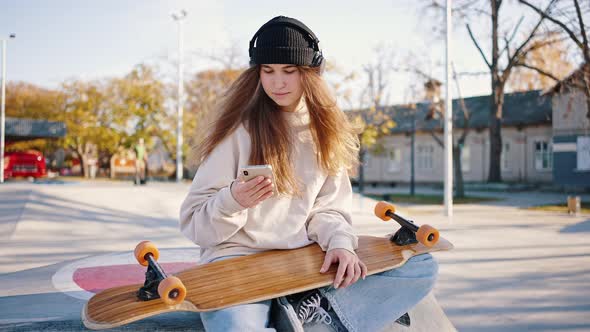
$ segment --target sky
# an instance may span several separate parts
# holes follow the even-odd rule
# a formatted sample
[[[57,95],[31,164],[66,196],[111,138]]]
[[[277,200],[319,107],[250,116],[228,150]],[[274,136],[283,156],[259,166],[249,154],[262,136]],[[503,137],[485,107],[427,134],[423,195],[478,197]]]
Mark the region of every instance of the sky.
[[[211,60],[199,55],[208,54],[221,55],[232,45],[237,45],[242,65],[246,65],[248,42],[260,26],[275,16],[283,15],[299,19],[312,29],[318,37],[325,57],[346,72],[355,71],[362,75],[363,65],[375,60],[375,46],[382,45],[393,52],[394,63],[403,64],[409,53],[427,72],[444,81],[444,68],[438,64],[444,62],[444,39],[431,31],[436,21],[432,15],[426,15],[421,0],[348,0],[248,1],[226,0],[210,1],[192,0],[104,0],[100,1],[36,0],[0,0],[0,39],[7,37],[9,33],[16,33],[16,39],[9,39],[7,49],[7,80],[12,81],[23,81],[49,88],[57,88],[67,79],[98,79],[124,75],[139,63],[168,63],[168,67],[176,59],[178,43],[177,25],[170,15],[174,10],[184,9],[188,12],[184,26],[184,48],[185,70],[188,74],[217,65]],[[464,25],[456,25],[453,30],[452,53],[457,72],[482,72],[486,70],[485,64],[465,31]],[[414,81],[407,73],[393,73],[390,78],[388,103],[402,103],[410,100],[408,88]],[[465,96],[490,94],[489,75],[462,77],[461,92]],[[488,36],[485,25],[473,27],[482,40]],[[355,91],[358,95],[362,87],[358,86]]]

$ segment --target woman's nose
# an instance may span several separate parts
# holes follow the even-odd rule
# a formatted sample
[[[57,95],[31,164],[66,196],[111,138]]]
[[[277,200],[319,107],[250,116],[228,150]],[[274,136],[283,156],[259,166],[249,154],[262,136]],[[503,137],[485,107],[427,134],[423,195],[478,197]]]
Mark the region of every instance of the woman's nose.
[[[274,78],[273,83],[274,87],[277,88],[282,88],[287,84],[281,75],[278,75]]]

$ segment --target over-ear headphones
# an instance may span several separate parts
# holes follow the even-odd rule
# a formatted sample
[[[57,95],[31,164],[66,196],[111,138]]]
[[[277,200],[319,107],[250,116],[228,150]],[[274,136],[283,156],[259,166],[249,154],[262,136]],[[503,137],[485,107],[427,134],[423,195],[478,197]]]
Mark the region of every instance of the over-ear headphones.
[[[311,64],[308,65],[311,67],[321,67],[322,72],[325,62],[321,49],[319,47],[319,40],[310,29],[298,20],[283,16],[276,17],[259,28],[252,38],[249,44],[249,50],[250,66],[256,65],[253,56],[255,48],[255,44],[260,34],[269,27],[274,26],[287,26],[295,28],[311,39],[312,45],[314,52]]]

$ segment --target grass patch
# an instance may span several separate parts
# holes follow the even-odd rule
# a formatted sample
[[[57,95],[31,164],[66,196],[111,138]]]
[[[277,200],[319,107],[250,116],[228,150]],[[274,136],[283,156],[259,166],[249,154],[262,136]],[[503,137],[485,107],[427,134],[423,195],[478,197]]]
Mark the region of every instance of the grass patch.
[[[526,209],[535,210],[547,211],[556,212],[560,212],[567,213],[568,211],[567,207],[567,203],[562,203],[564,204],[552,204],[544,205],[529,207]],[[581,208],[580,213],[590,214],[590,201],[582,201],[581,204]]]
[[[381,201],[383,200],[395,203],[425,204],[444,204],[444,197],[441,195],[425,195],[419,194],[412,196],[408,194],[397,194],[381,195],[369,194],[365,196]],[[470,196],[468,197],[458,198],[454,198],[453,201],[454,204],[464,204],[484,202],[497,200],[496,198],[486,197],[482,197]]]

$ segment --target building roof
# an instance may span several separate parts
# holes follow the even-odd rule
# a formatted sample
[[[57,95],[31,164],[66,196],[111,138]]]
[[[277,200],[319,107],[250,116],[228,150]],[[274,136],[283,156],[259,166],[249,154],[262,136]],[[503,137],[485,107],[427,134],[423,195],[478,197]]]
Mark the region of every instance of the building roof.
[[[551,125],[552,108],[550,96],[542,96],[540,90],[511,93],[505,94],[504,98],[502,126],[510,126]],[[441,117],[433,119],[427,119],[432,103],[418,103],[414,109],[406,105],[397,105],[386,107],[383,111],[396,122],[396,126],[390,132],[395,133],[404,133],[412,131],[413,114],[416,116],[416,131],[435,131],[443,129],[443,121]],[[488,129],[491,104],[491,95],[463,98],[470,115],[469,127],[475,129]],[[454,128],[465,128],[465,118],[458,99],[453,100]],[[367,120],[367,110],[350,112],[351,117],[361,112]]]
[[[60,138],[65,136],[66,132],[66,128],[65,123],[52,121],[7,117],[5,122],[6,130],[6,139],[14,141],[42,138]]]
[[[583,87],[583,71],[590,72],[590,64],[583,64],[580,66],[564,79],[558,82],[552,87],[543,94],[551,95],[556,93],[560,93],[565,91],[565,89],[573,87]]]

